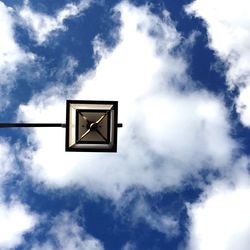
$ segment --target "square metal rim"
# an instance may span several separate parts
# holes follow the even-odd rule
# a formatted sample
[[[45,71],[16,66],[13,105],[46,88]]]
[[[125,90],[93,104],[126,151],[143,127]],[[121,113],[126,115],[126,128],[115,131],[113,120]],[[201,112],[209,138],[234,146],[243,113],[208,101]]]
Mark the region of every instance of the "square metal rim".
[[[66,100],[67,104],[72,104],[70,103],[75,104],[112,104],[116,106],[118,105],[118,101],[114,101],[100,100],[67,100],[67,102]]]
[[[117,152],[117,134],[118,114],[118,101],[97,100],[96,100],[67,100],[66,103],[66,134],[65,147],[65,151],[74,152]],[[114,125],[115,123],[114,132],[114,142],[111,148],[94,148],[96,149],[90,148],[76,148],[70,147],[68,146],[69,142],[69,119],[70,111],[69,113],[70,104],[108,104],[113,105],[112,109],[114,110]]]

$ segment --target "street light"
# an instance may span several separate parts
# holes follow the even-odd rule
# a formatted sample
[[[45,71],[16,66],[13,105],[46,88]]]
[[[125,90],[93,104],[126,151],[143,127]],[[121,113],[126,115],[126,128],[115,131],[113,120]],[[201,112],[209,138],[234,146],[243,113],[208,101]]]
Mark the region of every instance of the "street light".
[[[122,124],[118,123],[118,102],[116,101],[71,100],[67,100],[66,105],[66,124],[62,123],[0,123],[0,128],[21,127],[57,127],[66,128],[65,151],[82,152],[117,152],[117,128],[122,126]]]

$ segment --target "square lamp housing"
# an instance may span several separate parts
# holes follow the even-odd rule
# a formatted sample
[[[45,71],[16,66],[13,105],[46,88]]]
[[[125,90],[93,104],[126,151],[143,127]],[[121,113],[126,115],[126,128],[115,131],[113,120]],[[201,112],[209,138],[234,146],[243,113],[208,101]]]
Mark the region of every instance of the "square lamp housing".
[[[117,124],[118,116],[118,101],[99,101],[67,100],[66,109],[66,151],[93,152],[117,152],[117,132],[118,122]]]

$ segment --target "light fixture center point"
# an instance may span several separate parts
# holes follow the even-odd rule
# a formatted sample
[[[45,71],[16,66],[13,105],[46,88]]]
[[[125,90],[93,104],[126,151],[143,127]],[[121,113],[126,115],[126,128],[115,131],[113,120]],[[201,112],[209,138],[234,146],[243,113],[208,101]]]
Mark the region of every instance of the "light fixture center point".
[[[94,131],[97,130],[97,126],[98,124],[94,122],[90,124],[90,131]]]

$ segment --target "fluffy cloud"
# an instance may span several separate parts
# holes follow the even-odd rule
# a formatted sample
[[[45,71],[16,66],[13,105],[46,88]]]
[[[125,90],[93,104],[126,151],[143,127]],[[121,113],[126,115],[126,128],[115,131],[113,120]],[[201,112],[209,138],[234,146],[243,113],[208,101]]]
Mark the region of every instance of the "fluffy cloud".
[[[250,127],[250,84],[244,87],[240,87],[240,93],[236,101],[237,104],[236,109],[239,114],[240,112],[241,118],[241,120],[243,124],[249,127]]]
[[[227,112],[221,99],[205,91],[194,90],[195,86],[186,74],[187,63],[182,55],[174,50],[181,42],[181,38],[171,21],[166,11],[163,19],[153,15],[147,7],[135,7],[127,2],[123,2],[114,9],[120,14],[121,26],[117,35],[119,39],[117,46],[112,49],[107,49],[101,41],[94,43],[97,55],[96,69],[85,75],[78,76],[78,80],[72,88],[78,90],[76,94],[69,95],[68,99],[102,99],[119,101],[119,121],[125,125],[119,130],[118,154],[64,153],[65,130],[61,129],[49,128],[29,130],[28,137],[30,147],[23,150],[20,156],[30,173],[36,181],[43,182],[49,186],[62,187],[73,184],[77,184],[86,188],[86,190],[113,198],[119,198],[126,189],[136,186],[141,186],[152,192],[157,192],[169,187],[180,185],[185,177],[198,174],[202,168],[225,169],[230,165],[233,150],[238,146],[230,137],[230,128],[227,118]],[[65,93],[65,87],[57,86],[37,95],[26,105],[21,105],[19,109],[19,119],[31,122],[65,122],[65,96],[60,93]]]
[[[12,8],[8,7],[2,2],[0,0],[0,31],[1,35],[0,52],[0,98],[1,100],[0,105],[0,109],[7,105],[8,101],[7,97],[10,90],[13,86],[13,83],[19,66],[26,64],[34,59],[34,55],[30,53],[25,52],[16,41],[15,38],[14,28],[15,24],[14,11]]]
[[[0,201],[0,248],[4,250],[5,249],[11,249],[22,243],[23,243],[23,235],[28,232],[32,230],[38,221],[37,216],[31,213],[28,208],[24,205],[17,201],[13,201],[9,204],[5,204]]]
[[[12,174],[16,172],[15,168],[16,164],[15,160],[14,153],[8,143],[1,138],[0,141],[0,169],[1,167],[0,176],[0,249],[12,249],[17,246],[23,243],[23,237],[26,233],[31,231],[38,222],[38,217],[34,213],[30,212],[29,208],[14,198],[9,202],[5,202],[4,195],[4,187],[5,181],[9,179],[12,175]]]
[[[50,16],[44,13],[37,12],[31,9],[29,5],[29,1],[26,0],[24,6],[20,9],[19,14],[23,20],[26,26],[30,29],[30,33],[39,45],[40,44],[44,43],[49,37],[52,33],[55,34],[55,31],[64,30],[67,28],[64,25],[64,21],[69,18],[70,18],[79,14],[84,10],[88,8],[92,0],[82,0],[77,4],[69,3],[65,5],[62,9],[56,12],[55,16]]]
[[[166,214],[157,213],[157,212],[152,210],[147,203],[147,202],[142,199],[139,199],[133,209],[133,216],[134,222],[138,222],[138,220],[140,221],[141,219],[147,223],[151,228],[164,234],[169,238],[178,234],[179,230],[178,225],[178,221],[171,216],[170,216]]]
[[[9,176],[15,172],[14,165],[15,167],[15,158],[13,153],[11,149],[9,144],[2,139],[4,138],[0,138],[0,165],[1,169],[0,174],[0,194],[1,192],[1,187],[4,183],[9,177]]]
[[[32,250],[52,250],[56,249],[67,250],[80,250],[84,249],[93,250],[103,250],[104,248],[101,242],[93,237],[89,235],[78,225],[73,217],[69,213],[65,212],[60,214],[52,220],[52,225],[46,236],[47,236],[47,240],[43,243],[40,243],[34,246],[33,246]]]
[[[188,245],[188,249],[196,250],[200,249],[207,250],[211,249],[220,250],[232,250],[234,249],[245,250],[249,249],[249,240],[250,220],[249,216],[250,202],[248,198],[250,194],[250,185],[249,178],[246,178],[246,174],[244,174],[244,178],[238,178],[237,182],[230,182],[222,181],[215,184],[206,191],[198,202],[188,206],[188,212],[191,224]]]
[[[122,248],[121,250],[136,250],[136,245],[130,242],[127,242]]]
[[[214,50],[217,56],[225,62],[228,67],[227,73],[226,74],[228,83],[230,87],[239,87],[240,93],[239,98],[236,99],[237,109],[241,116],[241,120],[244,125],[250,127],[250,106],[249,102],[250,96],[249,92],[250,84],[250,64],[249,60],[250,52],[249,42],[250,38],[250,19],[248,11],[250,7],[250,2],[246,0],[235,1],[219,0],[213,0],[209,1],[203,0],[196,0],[185,8],[187,12],[201,18],[205,21],[207,27],[209,39],[209,47]]]

